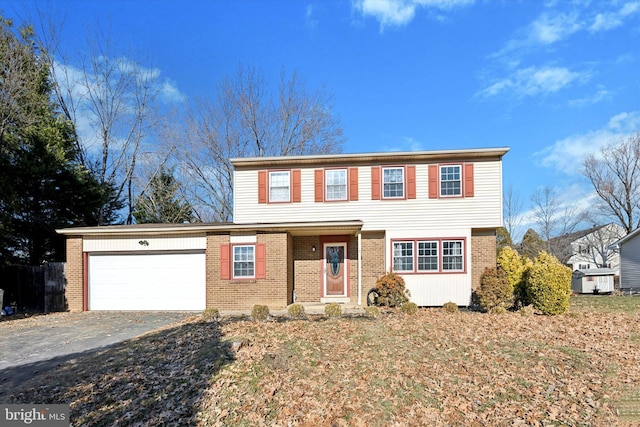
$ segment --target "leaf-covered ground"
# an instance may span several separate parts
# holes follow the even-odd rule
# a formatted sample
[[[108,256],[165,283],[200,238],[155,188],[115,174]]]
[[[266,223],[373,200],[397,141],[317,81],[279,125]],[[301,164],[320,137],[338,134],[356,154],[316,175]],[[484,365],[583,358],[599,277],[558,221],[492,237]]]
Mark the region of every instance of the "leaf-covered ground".
[[[414,317],[391,311],[374,320],[360,315],[327,320],[324,316],[310,316],[305,320],[276,319],[266,322],[254,322],[246,318],[227,318],[218,323],[205,323],[196,318],[179,326],[144,336],[102,351],[82,355],[9,391],[0,386],[0,400],[25,403],[70,403],[73,425],[252,425],[360,426],[415,425],[444,426],[598,426],[637,425],[640,421],[640,311],[634,310],[598,312],[587,303],[574,308],[570,314],[552,317],[514,313],[494,315],[471,312],[447,313],[439,309],[421,309]]]

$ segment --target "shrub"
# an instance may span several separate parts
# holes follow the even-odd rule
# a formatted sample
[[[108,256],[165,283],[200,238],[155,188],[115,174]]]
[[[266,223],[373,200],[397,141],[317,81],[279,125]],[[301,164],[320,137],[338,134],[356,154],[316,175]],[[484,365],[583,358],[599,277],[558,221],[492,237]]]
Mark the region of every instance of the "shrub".
[[[325,313],[328,317],[332,318],[336,318],[341,316],[342,310],[340,304],[333,302],[335,303],[330,303],[325,306]]]
[[[407,302],[401,306],[401,312],[405,314],[412,315],[416,314],[418,310],[418,306],[415,303],[411,302]]]
[[[510,247],[505,247],[500,250],[498,254],[497,261],[498,266],[504,271],[514,294],[515,303],[520,306],[528,305],[527,296],[524,282],[525,274],[532,264],[531,260],[524,256],[520,256],[516,250]]]
[[[254,320],[257,321],[264,321],[268,319],[269,315],[269,309],[267,306],[263,305],[254,305],[252,309],[251,315]]]
[[[475,291],[480,305],[485,310],[490,311],[497,307],[508,308],[512,306],[514,298],[513,288],[510,283],[505,272],[500,268],[486,268],[480,279],[480,287]]]
[[[547,315],[552,315],[565,313],[569,307],[569,299],[571,292],[571,269],[563,265],[552,255],[544,251],[535,258],[532,266],[528,271],[526,275],[526,287],[527,299],[532,303],[534,308]]]
[[[456,303],[452,302],[448,302],[443,305],[443,310],[450,313],[454,313],[458,312],[458,307]]]
[[[209,308],[204,310],[202,314],[202,318],[204,321],[211,322],[219,320],[220,316],[219,312],[217,309],[213,308]]]
[[[523,306],[519,311],[522,316],[530,316],[534,314],[534,309],[532,305],[526,305],[528,306]]]
[[[496,314],[500,315],[505,314],[507,313],[507,309],[505,307],[501,306],[493,306],[495,307],[491,308],[489,312],[492,314]]]
[[[375,287],[377,290],[379,295],[378,302],[381,305],[385,305],[391,307],[395,307],[400,306],[407,302],[410,294],[402,277],[392,272],[389,272],[377,279]]]
[[[288,313],[291,318],[304,318],[305,316],[305,312],[304,308],[305,307],[300,304],[295,303],[290,305],[287,308]]]
[[[380,310],[375,306],[366,306],[364,310],[365,315],[370,318],[376,318],[380,316]]]

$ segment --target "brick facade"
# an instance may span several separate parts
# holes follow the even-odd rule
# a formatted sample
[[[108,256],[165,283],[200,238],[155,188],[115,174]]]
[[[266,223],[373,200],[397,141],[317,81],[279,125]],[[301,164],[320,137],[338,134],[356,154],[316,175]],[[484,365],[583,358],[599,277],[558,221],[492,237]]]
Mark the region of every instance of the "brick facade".
[[[382,231],[378,232],[362,232],[362,302],[366,305],[366,294],[375,284],[377,279],[385,273],[385,233]]]
[[[497,264],[496,241],[495,230],[480,230],[474,229],[472,232],[471,241],[472,263],[472,289],[478,289],[480,282],[480,277],[486,268],[495,268]]]
[[[65,289],[65,294],[68,310],[74,312],[83,311],[84,305],[84,280],[83,243],[82,237],[69,237],[66,241],[66,253],[67,261],[65,267],[66,284]]]

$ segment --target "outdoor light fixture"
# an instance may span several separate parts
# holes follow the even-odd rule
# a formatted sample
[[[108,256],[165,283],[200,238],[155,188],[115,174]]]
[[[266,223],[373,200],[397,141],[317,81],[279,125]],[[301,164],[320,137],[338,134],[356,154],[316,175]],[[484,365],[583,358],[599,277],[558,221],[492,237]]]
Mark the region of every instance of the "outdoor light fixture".
[[[146,240],[141,240],[137,243],[139,243],[139,245],[144,246],[149,246],[149,242]]]
[[[316,247],[314,244],[311,249],[313,253],[314,252],[316,251]]]

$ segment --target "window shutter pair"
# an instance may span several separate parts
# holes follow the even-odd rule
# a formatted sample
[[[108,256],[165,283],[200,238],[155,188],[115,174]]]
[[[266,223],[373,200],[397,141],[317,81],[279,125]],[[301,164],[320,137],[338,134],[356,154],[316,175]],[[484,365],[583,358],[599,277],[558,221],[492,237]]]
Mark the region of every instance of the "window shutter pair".
[[[301,172],[298,168],[291,171],[291,181],[290,185],[291,193],[291,201],[296,203],[301,201]],[[258,171],[258,204],[266,204],[268,201],[268,171]]]
[[[463,178],[462,176],[463,194],[464,197],[474,197],[474,163],[466,163],[462,165],[462,170]],[[429,194],[429,198],[439,198],[439,165],[429,165],[428,174]]]
[[[416,199],[416,170],[414,165],[405,166],[405,179],[406,189],[405,194],[407,199]],[[371,173],[371,196],[372,200],[381,200],[381,195],[382,184],[381,179],[381,166],[372,166]]]
[[[230,280],[232,277],[231,271],[233,264],[231,257],[232,257],[232,246],[229,244],[223,244],[220,248],[220,280]],[[255,279],[266,279],[266,245],[262,243],[255,244]]]
[[[324,169],[316,169],[314,172],[314,198],[315,202],[323,202],[325,193],[324,180]],[[358,201],[358,168],[348,168],[348,201]]]

